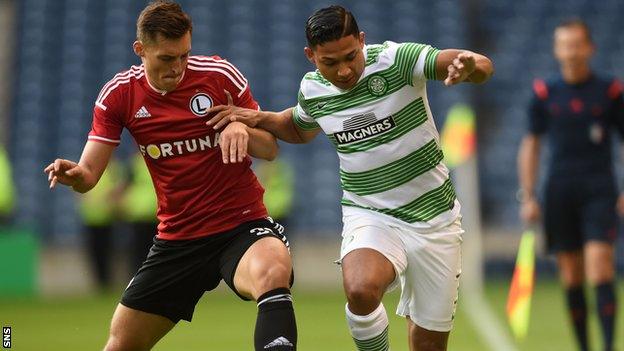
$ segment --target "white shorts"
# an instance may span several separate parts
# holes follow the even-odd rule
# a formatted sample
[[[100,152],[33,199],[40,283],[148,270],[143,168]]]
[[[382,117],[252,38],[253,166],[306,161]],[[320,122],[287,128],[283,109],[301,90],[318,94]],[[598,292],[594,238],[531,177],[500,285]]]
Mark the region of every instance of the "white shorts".
[[[461,245],[463,232],[460,218],[446,226],[426,232],[421,230],[417,231],[408,224],[388,219],[385,215],[362,211],[350,211],[343,216],[344,226],[342,236],[341,260],[350,252],[357,249],[366,248],[374,249],[384,255],[394,266],[397,278],[389,287],[388,292],[400,284],[402,291],[396,314],[408,317],[417,325],[428,330],[445,332],[451,330],[458,296],[459,278],[461,271]]]

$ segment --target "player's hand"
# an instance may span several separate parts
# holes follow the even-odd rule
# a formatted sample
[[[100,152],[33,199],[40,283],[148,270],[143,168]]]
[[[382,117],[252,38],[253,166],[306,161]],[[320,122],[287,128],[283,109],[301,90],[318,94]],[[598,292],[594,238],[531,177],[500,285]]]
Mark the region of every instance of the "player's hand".
[[[220,129],[231,122],[237,121],[243,123],[248,126],[253,128],[258,124],[260,116],[260,111],[240,107],[233,105],[233,100],[231,95],[226,89],[224,91],[227,97],[228,103],[227,105],[220,105],[208,109],[207,114],[211,115],[214,114],[212,118],[206,122],[206,125],[211,126],[216,130]]]
[[[249,135],[246,125],[240,122],[232,122],[226,126],[224,130],[220,133],[219,142],[222,154],[222,159],[224,164],[242,162],[247,154]]]
[[[526,200],[521,203],[520,213],[520,217],[524,223],[529,224],[536,222],[540,218],[541,214],[540,207],[536,199],[531,198]]]
[[[620,193],[620,194],[618,197],[616,207],[617,212],[620,217],[624,217],[624,193]]]
[[[51,189],[55,187],[57,183],[69,186],[73,186],[83,179],[83,174],[84,170],[75,162],[63,159],[56,159],[53,163],[49,164],[43,171],[48,175],[49,187]]]
[[[459,83],[464,81],[475,71],[476,67],[476,62],[474,54],[470,52],[461,52],[453,61],[447,68],[447,77],[444,81],[445,86],[451,86]]]

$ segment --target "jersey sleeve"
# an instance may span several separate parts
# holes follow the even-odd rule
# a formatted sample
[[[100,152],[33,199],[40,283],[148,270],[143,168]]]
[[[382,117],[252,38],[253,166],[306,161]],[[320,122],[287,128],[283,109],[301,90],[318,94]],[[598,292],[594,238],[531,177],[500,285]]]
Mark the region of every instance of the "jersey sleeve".
[[[105,85],[96,101],[93,112],[93,118],[91,130],[88,135],[88,140],[116,146],[120,144],[120,138],[124,126],[122,116],[123,116],[122,97],[121,89],[115,89],[108,92],[109,86]]]
[[[308,104],[301,90],[298,95],[298,102],[297,106],[293,110],[293,120],[296,125],[300,128],[306,130],[311,130],[320,128],[319,124],[315,120],[309,113]]]
[[[404,79],[408,84],[414,86],[418,81],[435,80],[436,78],[436,60],[440,50],[429,45],[414,43],[401,43],[397,49],[395,61],[400,69],[402,75]]]
[[[528,132],[532,134],[540,135],[546,132],[548,119],[544,106],[545,102],[548,96],[548,89],[545,82],[539,79],[536,79],[533,84],[533,94],[530,101],[528,111]]]
[[[614,79],[610,85],[607,92],[608,96],[611,101],[609,113],[610,115],[610,119],[619,132],[620,136],[624,139],[624,99],[623,92],[624,88],[622,84],[618,79]]]

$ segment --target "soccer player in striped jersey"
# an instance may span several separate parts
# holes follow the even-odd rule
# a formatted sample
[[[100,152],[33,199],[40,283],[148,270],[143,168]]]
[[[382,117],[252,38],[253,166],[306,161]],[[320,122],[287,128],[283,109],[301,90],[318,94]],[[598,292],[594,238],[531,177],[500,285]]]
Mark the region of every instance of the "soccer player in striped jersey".
[[[579,19],[570,19],[559,24],[554,31],[554,54],[560,66],[560,74],[546,81],[537,78],[533,85],[534,94],[528,109],[528,130],[521,144],[518,157],[518,171],[521,189],[519,199],[521,203],[520,216],[525,223],[532,223],[539,219],[541,210],[536,191],[542,139],[547,138],[550,149],[549,165],[543,193],[543,223],[548,251],[556,255],[560,279],[564,289],[570,319],[580,351],[591,349],[587,328],[588,308],[585,296],[585,281],[595,289],[596,308],[602,331],[604,351],[611,351],[613,347],[617,306],[615,256],[614,244],[616,240],[618,215],[624,216],[624,193],[617,193],[612,153],[612,140],[614,132],[624,137],[624,101],[622,85],[617,79],[594,72],[589,64],[595,49],[588,26]]]
[[[301,82],[297,106],[278,113],[257,111],[229,106],[215,107],[209,111],[216,114],[208,123],[216,129],[231,121],[239,121],[268,130],[280,139],[294,143],[307,143],[321,131],[329,138],[338,152],[343,195],[342,201],[344,226],[341,259],[344,287],[348,302],[346,308],[347,321],[358,350],[385,350],[389,348],[387,338],[388,318],[381,300],[386,291],[400,285],[403,293],[396,313],[407,318],[410,350],[445,350],[454,315],[460,271],[460,246],[463,231],[460,222],[460,208],[440,149],[439,136],[432,119],[425,88],[427,80],[442,80],[448,86],[463,82],[483,83],[493,72],[492,62],[484,56],[465,50],[448,49],[440,51],[428,45],[390,42],[365,46],[364,33],[359,31],[354,15],[342,7],[332,6],[315,12],[307,21],[306,32],[308,43],[304,54],[319,70],[305,75]]]
[[[277,153],[277,141],[269,132],[237,123],[218,130],[208,130],[205,125],[208,107],[226,103],[253,109],[258,108],[246,80],[234,66],[218,57],[190,56],[192,27],[190,18],[177,3],[156,0],[142,11],[137,22],[137,39],[132,47],[143,63],[117,75],[103,87],[94,107],[92,128],[79,163],[59,158],[45,168],[52,189],[59,182],[83,194],[96,185],[120,139],[122,128],[128,129],[137,143],[151,175],[158,199],[158,233],[146,260],[126,289],[113,317],[105,350],[150,350],[181,318],[190,322],[196,304],[205,291],[213,290],[223,279],[241,299],[257,301],[258,311],[254,340],[255,350],[272,351],[296,351],[297,333],[290,291],[292,280],[292,264],[282,226],[270,219],[262,202],[263,190],[250,168],[251,161],[247,154],[270,161]]]

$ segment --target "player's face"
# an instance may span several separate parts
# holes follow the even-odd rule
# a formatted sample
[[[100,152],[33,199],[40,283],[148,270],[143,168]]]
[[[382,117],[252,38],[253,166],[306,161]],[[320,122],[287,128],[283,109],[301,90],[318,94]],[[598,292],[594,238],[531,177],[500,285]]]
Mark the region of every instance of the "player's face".
[[[140,56],[145,67],[149,81],[155,88],[166,91],[173,91],[182,78],[187,65],[188,58],[191,50],[191,33],[187,32],[184,36],[179,39],[168,39],[159,34],[153,42],[144,43],[136,41],[134,45],[135,53]]]
[[[341,38],[337,40],[317,45],[313,48],[305,47],[305,53],[309,60],[316,65],[323,77],[339,88],[345,90],[350,89],[355,86],[364,71],[365,65],[365,60],[363,51],[364,43],[364,34],[362,31],[358,37],[350,35]]]
[[[561,27],[556,29],[554,37],[554,54],[561,66],[567,67],[573,69],[577,67],[583,67],[587,65],[594,51],[594,47],[582,27],[576,26],[571,27]]]

